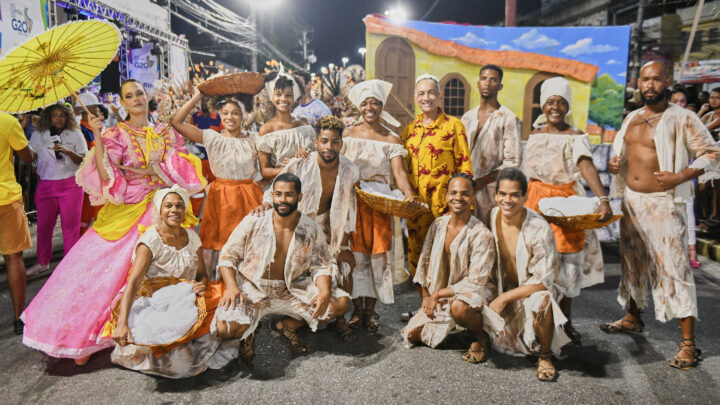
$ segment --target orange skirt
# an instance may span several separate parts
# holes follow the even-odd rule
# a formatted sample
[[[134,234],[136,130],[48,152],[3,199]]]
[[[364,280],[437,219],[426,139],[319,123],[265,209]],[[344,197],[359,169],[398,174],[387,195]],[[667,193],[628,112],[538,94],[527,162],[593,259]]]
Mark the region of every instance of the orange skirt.
[[[252,179],[240,180],[229,180],[218,178],[211,183],[207,195],[199,233],[203,249],[221,250],[234,229],[248,213],[262,203],[263,193],[259,186]]]
[[[201,325],[193,335],[179,340],[171,345],[160,347],[153,347],[152,350],[155,356],[159,357],[167,353],[174,348],[209,333],[211,324],[214,318],[214,315],[220,301],[225,291],[225,284],[221,281],[213,281],[208,283],[204,296],[207,315]]]
[[[357,203],[356,231],[351,236],[351,249],[354,251],[369,254],[376,254],[390,251],[392,246],[392,219],[390,215],[382,213],[370,207],[358,198]]]
[[[539,201],[544,198],[555,197],[568,197],[576,194],[573,188],[574,183],[570,183],[559,185],[548,184],[535,179],[531,179],[528,185],[527,199],[525,206],[539,213]],[[549,224],[552,230],[554,235],[558,252],[563,253],[571,253],[580,252],[583,248],[585,241],[585,232],[582,230],[573,230],[565,229],[553,224]]]

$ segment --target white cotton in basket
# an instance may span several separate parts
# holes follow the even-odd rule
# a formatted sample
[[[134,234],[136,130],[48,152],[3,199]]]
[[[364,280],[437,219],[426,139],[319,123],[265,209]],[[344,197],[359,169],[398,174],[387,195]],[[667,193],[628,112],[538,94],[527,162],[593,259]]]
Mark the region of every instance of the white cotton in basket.
[[[599,203],[599,199],[596,197],[589,197],[572,196],[568,197],[553,197],[541,199],[538,204],[540,210],[543,214],[551,216],[572,216],[592,214],[594,213]]]
[[[405,200],[404,194],[399,189],[391,190],[388,184],[379,182],[370,182],[360,181],[360,189],[368,193],[395,200],[401,201]],[[427,207],[427,205],[423,203],[423,206]]]
[[[134,342],[141,344],[151,345],[166,344],[174,342],[186,334],[198,320],[198,311],[195,301],[196,297],[192,290],[192,284],[184,282],[173,285],[167,286],[155,291],[151,297],[139,297],[133,304],[129,316],[128,323]]]

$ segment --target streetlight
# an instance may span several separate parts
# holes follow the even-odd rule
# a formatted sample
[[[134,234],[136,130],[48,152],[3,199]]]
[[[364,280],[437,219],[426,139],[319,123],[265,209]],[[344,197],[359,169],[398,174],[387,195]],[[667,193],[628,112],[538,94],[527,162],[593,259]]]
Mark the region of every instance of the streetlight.
[[[387,16],[392,20],[398,23],[402,23],[408,19],[408,12],[402,5],[398,5],[388,10],[385,10],[384,13]]]
[[[333,63],[329,63],[331,64],[328,64],[328,67],[331,72],[334,70],[335,66]]]
[[[346,57],[342,57],[341,61],[342,61],[343,67],[344,69],[346,65],[349,60],[350,59]]]
[[[358,49],[358,53],[361,54],[362,59],[362,63],[364,66],[364,58],[367,51],[365,47],[362,47]]]

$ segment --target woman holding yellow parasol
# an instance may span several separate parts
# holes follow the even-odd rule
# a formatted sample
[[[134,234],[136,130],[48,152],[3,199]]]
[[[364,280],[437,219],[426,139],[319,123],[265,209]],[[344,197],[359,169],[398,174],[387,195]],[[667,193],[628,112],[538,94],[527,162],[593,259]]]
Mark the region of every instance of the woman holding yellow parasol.
[[[55,357],[73,358],[78,365],[85,364],[92,353],[114,345],[110,338],[111,330],[103,328],[109,318],[113,300],[125,286],[133,252],[139,236],[151,223],[151,202],[156,190],[177,184],[192,194],[204,189],[205,181],[200,172],[200,161],[187,154],[182,137],[165,123],[153,125],[148,121],[148,96],[142,84],[132,79],[124,82],[120,89],[121,104],[128,112],[128,119],[105,131],[101,138],[102,119],[93,116],[90,123],[97,139],[101,139],[76,172],[76,181],[88,193],[93,204],[104,204],[92,229],[85,233],[73,248],[63,259],[23,314],[26,325],[23,343]],[[183,224],[187,227],[197,225],[197,220],[188,208]]]

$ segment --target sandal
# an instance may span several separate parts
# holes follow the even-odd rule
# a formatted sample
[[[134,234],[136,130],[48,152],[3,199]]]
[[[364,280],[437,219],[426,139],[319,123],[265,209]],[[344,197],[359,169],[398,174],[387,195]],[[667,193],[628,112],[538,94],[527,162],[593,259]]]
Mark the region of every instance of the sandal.
[[[553,382],[557,380],[558,376],[557,370],[553,367],[543,366],[540,363],[541,360],[545,360],[552,363],[552,352],[543,352],[538,354],[538,368],[536,372],[536,375],[539,380],[545,382]]]
[[[239,353],[239,359],[245,363],[250,364],[253,360],[255,356],[254,347],[255,336],[256,335],[252,334],[244,340],[240,342]]]
[[[605,323],[600,325],[600,329],[604,332],[609,334],[620,333],[642,333],[644,329],[644,323],[639,318],[637,322],[628,321],[624,317],[620,320],[612,323]],[[630,327],[625,326],[630,324]]]
[[[379,321],[380,317],[378,313],[374,311],[365,311],[364,316],[364,325],[367,332],[372,334],[378,331],[380,325]]]
[[[481,349],[477,350],[468,349],[461,357],[462,360],[472,364],[476,364],[484,362],[488,359],[489,340],[485,340],[485,344],[481,344]]]
[[[362,311],[356,307],[353,312],[350,319],[346,324],[352,328],[359,328],[362,323],[364,323],[364,315]]]
[[[280,320],[273,325],[274,330],[287,342],[291,349],[298,353],[305,353],[309,352],[309,345],[300,341],[300,340],[296,333],[296,329],[291,329],[285,324],[284,320]]]
[[[582,335],[574,329],[574,327],[568,321],[563,327],[564,331],[568,337],[569,337],[573,344],[577,345],[581,345],[582,343]]]
[[[688,370],[696,367],[700,360],[701,350],[695,348],[694,339],[681,339],[679,352],[683,352],[688,353],[692,355],[692,360],[682,359],[678,358],[676,353],[676,357],[668,361],[669,366],[683,370]]]
[[[328,324],[327,329],[334,329],[338,335],[342,337],[345,342],[350,342],[355,341],[358,337],[357,333],[355,333],[351,327],[346,323],[344,318],[340,318],[335,322]]]

